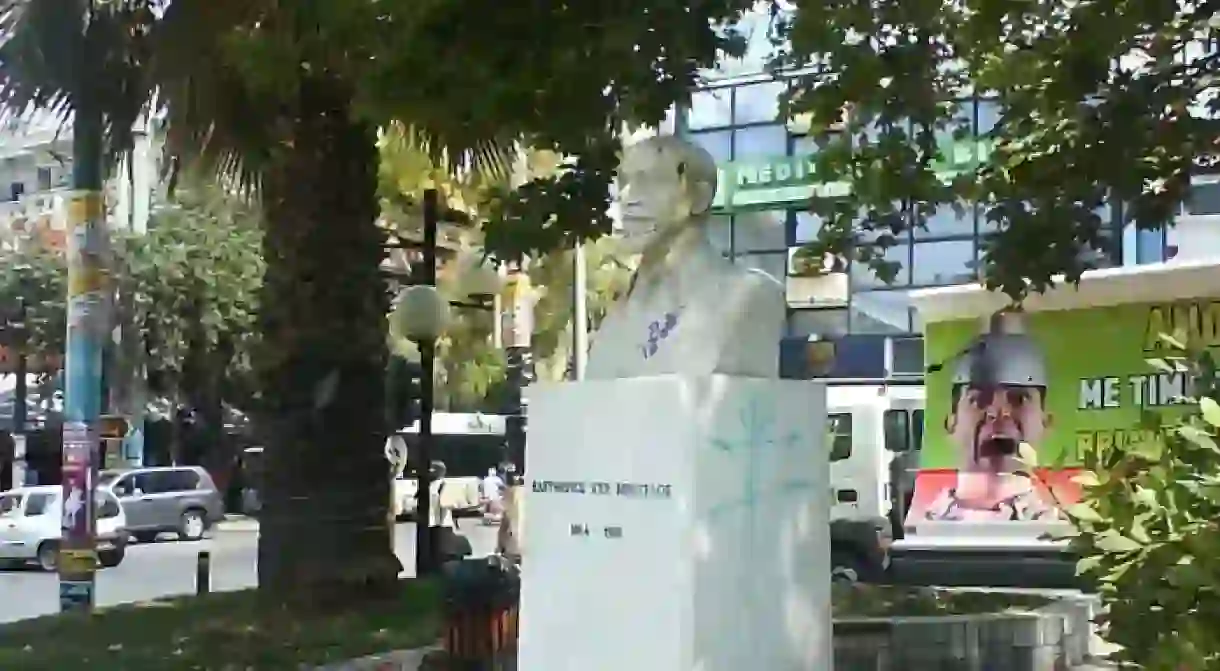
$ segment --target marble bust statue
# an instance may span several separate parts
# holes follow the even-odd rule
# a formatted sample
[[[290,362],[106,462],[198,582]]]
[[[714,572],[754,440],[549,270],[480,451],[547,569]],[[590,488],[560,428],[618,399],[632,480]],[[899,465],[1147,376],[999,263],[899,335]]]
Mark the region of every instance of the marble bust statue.
[[[782,284],[764,272],[731,263],[708,239],[706,230],[717,185],[717,170],[713,159],[703,148],[671,135],[648,138],[626,148],[619,169],[619,204],[624,238],[629,249],[642,255],[629,291],[609,312],[592,340],[585,379],[614,379],[670,374],[695,375],[720,374],[771,379],[778,376],[779,345],[784,330],[786,307]]]

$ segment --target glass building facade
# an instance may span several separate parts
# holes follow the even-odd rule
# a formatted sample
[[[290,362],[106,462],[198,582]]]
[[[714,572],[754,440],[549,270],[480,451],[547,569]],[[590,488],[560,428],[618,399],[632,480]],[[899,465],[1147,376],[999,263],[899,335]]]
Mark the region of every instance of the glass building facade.
[[[780,120],[779,102],[787,84],[763,73],[774,47],[769,10],[765,9],[746,15],[736,28],[748,38],[744,57],[724,60],[716,71],[703,73],[706,84],[692,93],[690,105],[676,112],[672,129],[707,149],[721,167],[721,181],[712,238],[734,262],[761,268],[786,283],[789,302],[788,337],[796,341],[812,336],[839,340],[841,353],[854,353],[845,364],[853,376],[872,377],[901,370],[905,375],[922,373],[922,339],[907,295],[909,290],[971,282],[977,277],[982,242],[992,227],[978,207],[960,214],[949,206],[928,215],[926,229],[912,230],[887,255],[902,267],[890,285],[877,280],[870,269],[850,267],[834,280],[790,277],[792,251],[815,238],[820,224],[805,206],[812,191],[801,179],[802,158],[816,151],[816,143],[797,127]],[[1141,231],[1123,225],[1120,207],[1112,204],[1099,213],[1109,224],[1109,254],[1093,260],[1100,265],[1157,263],[1174,255],[1173,241],[1164,229]],[[991,130],[999,117],[996,104],[986,99],[959,100],[958,118],[980,136]],[[1220,213],[1220,185],[1209,191],[1198,186],[1183,210],[1186,214]]]
[[[891,284],[881,283],[867,267],[847,269],[846,295],[837,306],[833,297],[818,301],[819,306],[792,305],[788,333],[793,336],[816,334],[909,334],[917,331],[905,295],[910,289],[958,284],[976,279],[981,243],[990,225],[977,207],[960,214],[948,206],[928,215],[925,229],[913,230],[886,254],[888,259],[902,264],[897,276]],[[778,102],[786,84],[781,81],[748,78],[738,82],[722,82],[693,93],[690,108],[676,120],[677,131],[708,150],[721,166],[729,166],[722,176],[732,178],[738,166],[777,164],[784,161],[797,161],[817,150],[812,138],[778,120]],[[805,196],[796,191],[790,200],[780,195],[773,204],[750,199],[747,207],[737,207],[731,202],[722,202],[714,233],[717,241],[736,262],[763,269],[778,278],[787,279],[791,251],[817,237],[819,218],[804,210]],[[994,103],[984,100],[961,100],[957,114],[981,136],[994,126],[998,115]],[[1114,233],[1122,224],[1107,208]],[[1121,249],[1122,235],[1113,235],[1115,249]]]

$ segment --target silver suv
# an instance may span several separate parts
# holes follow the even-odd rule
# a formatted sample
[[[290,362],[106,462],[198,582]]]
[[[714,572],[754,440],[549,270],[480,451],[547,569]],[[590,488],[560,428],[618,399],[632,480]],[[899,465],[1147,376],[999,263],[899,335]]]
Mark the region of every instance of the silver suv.
[[[223,519],[224,513],[223,498],[207,471],[200,467],[183,466],[179,467],[154,467],[125,470],[105,471],[101,474],[99,485],[110,489],[120,500],[127,520],[127,528],[138,542],[153,542],[160,533],[175,532],[180,540],[200,540],[209,527]]]

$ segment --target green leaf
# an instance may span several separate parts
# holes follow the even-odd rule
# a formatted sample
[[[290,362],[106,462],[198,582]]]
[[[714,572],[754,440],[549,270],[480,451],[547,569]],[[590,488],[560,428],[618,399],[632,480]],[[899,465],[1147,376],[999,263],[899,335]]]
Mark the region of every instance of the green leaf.
[[[1072,476],[1071,481],[1083,487],[1096,487],[1100,485],[1100,481],[1098,478],[1097,474],[1091,471],[1082,471]]]
[[[1220,427],[1220,404],[1213,399],[1208,397],[1204,397],[1199,400],[1199,406],[1202,417],[1209,424],[1214,427]]]
[[[1124,554],[1134,552],[1141,550],[1144,547],[1138,542],[1113,531],[1105,532],[1096,539],[1095,543],[1098,548],[1104,552],[1112,554]]]
[[[1148,461],[1156,462],[1161,460],[1164,454],[1164,444],[1159,437],[1155,437],[1149,440],[1146,440],[1127,445],[1126,451],[1130,454],[1137,456]]]
[[[1196,426],[1185,424],[1174,428],[1174,431],[1192,444],[1215,453],[1220,453],[1220,447],[1211,435]]]
[[[1175,367],[1167,362],[1166,360],[1157,358],[1146,359],[1146,362],[1152,367],[1160,371],[1171,374],[1175,374],[1178,372]]]
[[[1131,539],[1140,544],[1147,544],[1152,541],[1140,517],[1137,517],[1132,520],[1132,525],[1128,532]]]
[[[1095,556],[1084,557],[1079,560],[1076,565],[1076,575],[1081,576],[1099,569],[1105,558],[1105,555],[1093,555]]]
[[[1018,452],[1018,459],[1024,464],[1032,468],[1037,468],[1038,464],[1038,455],[1036,449],[1028,443],[1023,442],[1019,445]]]
[[[1174,334],[1160,333],[1158,336],[1160,340],[1176,350],[1183,350],[1187,349],[1187,345]]]
[[[1160,507],[1156,490],[1146,487],[1136,486],[1133,495],[1133,500],[1144,508],[1149,509],[1156,509]]]
[[[1077,503],[1065,507],[1064,511],[1071,519],[1082,522],[1098,523],[1104,520],[1093,507],[1086,503]]]

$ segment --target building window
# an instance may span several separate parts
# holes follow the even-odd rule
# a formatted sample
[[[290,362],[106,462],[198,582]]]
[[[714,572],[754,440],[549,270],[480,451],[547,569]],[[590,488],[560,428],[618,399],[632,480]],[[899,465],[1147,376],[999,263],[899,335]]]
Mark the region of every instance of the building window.
[[[888,286],[904,286],[910,284],[911,261],[910,256],[911,249],[909,244],[903,243],[887,248],[884,253],[884,259],[889,262],[899,263],[898,271]],[[853,289],[887,286],[887,283],[878,278],[874,269],[867,264],[853,261],[850,268],[851,281]]]
[[[1200,183],[1192,185],[1185,206],[1186,211],[1190,214],[1199,215],[1220,214],[1220,183]]]
[[[990,133],[999,122],[1001,113],[1000,104],[996,101],[983,99],[976,102],[976,135],[981,137]]]
[[[758,126],[738,129],[734,133],[733,159],[737,160],[781,157],[786,155],[788,136],[787,131],[781,124],[771,126]]]
[[[732,161],[732,131],[725,130],[708,132],[692,133],[686,137],[706,150],[718,165]]]
[[[786,84],[781,81],[772,81],[736,87],[735,91],[734,110],[734,124],[769,123],[777,122],[780,112],[779,104],[780,98],[784,93]]]
[[[973,236],[975,232],[975,209],[972,205],[960,204],[956,207],[948,204],[940,206],[926,217],[925,224],[926,229],[916,228],[912,231],[916,238],[965,236]]]
[[[854,293],[851,298],[851,332],[856,333],[911,333],[911,313],[910,300],[905,291],[874,290]]]
[[[1166,249],[1165,230],[1161,228],[1136,230],[1136,257],[1135,262],[1139,264],[1156,263],[1166,260]]]
[[[809,212],[802,212],[796,212],[792,226],[793,230],[790,239],[790,244],[795,245],[805,244],[816,240],[819,231],[822,225],[821,218]]]
[[[850,458],[852,451],[852,415],[848,413],[827,414],[827,429],[831,441],[830,462],[838,461]]]
[[[10,201],[16,201],[24,195],[25,191],[25,184],[22,182],[12,182],[10,185]]]
[[[728,255],[732,253],[732,235],[733,221],[731,216],[723,215],[716,215],[711,217],[706,226],[706,234],[709,241],[717,250]]]
[[[52,189],[53,178],[52,169],[49,167],[39,167],[37,170],[37,187],[39,191],[46,191]]]
[[[729,126],[732,120],[732,88],[723,88],[700,90],[692,94],[687,121],[687,127],[691,130]]]
[[[944,285],[971,282],[977,278],[974,240],[956,240],[952,241],[920,242],[914,245],[911,265],[912,273],[912,283],[916,285]]]
[[[852,294],[850,309],[850,332],[854,334],[903,334],[912,332],[912,312],[905,292],[878,290]]]
[[[736,215],[733,220],[733,249],[735,254],[763,251],[772,252],[786,249],[786,227],[787,211],[752,212]]]

